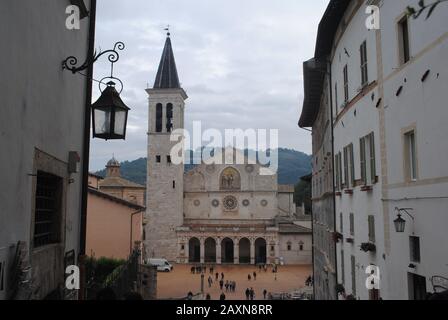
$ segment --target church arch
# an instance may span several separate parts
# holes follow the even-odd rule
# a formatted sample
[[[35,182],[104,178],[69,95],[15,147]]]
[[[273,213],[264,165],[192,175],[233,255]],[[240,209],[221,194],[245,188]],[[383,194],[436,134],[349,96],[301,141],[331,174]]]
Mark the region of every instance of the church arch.
[[[228,238],[224,238],[221,243],[221,259],[224,264],[234,263],[234,243],[232,239]]]
[[[211,238],[207,238],[205,241],[204,245],[205,253],[204,257],[205,259],[205,263],[216,263],[216,243],[215,239]]]
[[[247,238],[242,238],[239,242],[239,263],[242,264],[250,264],[250,248],[251,244],[249,239]]]
[[[189,263],[200,263],[200,240],[197,238],[194,237],[189,240]]]
[[[255,263],[258,264],[265,264],[267,261],[267,244],[266,240],[262,238],[258,238],[255,242]]]

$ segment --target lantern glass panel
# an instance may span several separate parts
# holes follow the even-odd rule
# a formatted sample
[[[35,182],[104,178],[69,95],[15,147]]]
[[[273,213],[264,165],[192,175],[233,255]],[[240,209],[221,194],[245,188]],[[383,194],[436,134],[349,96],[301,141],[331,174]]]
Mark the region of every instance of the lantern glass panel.
[[[115,123],[114,134],[124,136],[126,123],[126,111],[122,109],[116,109],[115,114]]]
[[[113,108],[108,107],[110,108],[97,108],[94,110],[95,124],[94,123],[95,129],[95,133],[101,135],[106,134],[110,134],[111,116],[111,111],[109,111]]]

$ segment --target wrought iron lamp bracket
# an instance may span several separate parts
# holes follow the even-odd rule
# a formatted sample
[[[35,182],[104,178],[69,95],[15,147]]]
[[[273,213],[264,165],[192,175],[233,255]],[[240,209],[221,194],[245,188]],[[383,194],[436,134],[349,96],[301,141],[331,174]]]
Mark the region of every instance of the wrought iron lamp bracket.
[[[88,57],[84,63],[78,66],[78,59],[74,56],[70,56],[65,59],[62,63],[62,69],[71,71],[74,74],[79,72],[85,70],[91,66],[101,57],[108,54],[108,59],[111,64],[111,74],[110,78],[114,78],[113,75],[113,68],[114,64],[119,60],[120,56],[118,51],[121,51],[125,49],[125,44],[122,42],[116,42],[113,48],[99,53],[94,53],[93,57]]]
[[[395,209],[398,213],[401,216],[403,212],[407,215],[413,220],[415,220],[415,217],[409,213],[409,211],[413,211],[413,208],[400,208],[396,207]]]

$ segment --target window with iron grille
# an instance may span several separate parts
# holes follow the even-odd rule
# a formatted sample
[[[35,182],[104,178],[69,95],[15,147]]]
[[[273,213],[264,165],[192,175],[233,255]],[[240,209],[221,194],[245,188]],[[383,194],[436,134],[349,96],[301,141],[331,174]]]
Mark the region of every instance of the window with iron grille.
[[[62,178],[51,174],[40,171],[37,174],[37,179],[35,199],[34,241],[34,247],[40,247],[51,244],[58,243],[60,240],[61,209],[62,187]]]

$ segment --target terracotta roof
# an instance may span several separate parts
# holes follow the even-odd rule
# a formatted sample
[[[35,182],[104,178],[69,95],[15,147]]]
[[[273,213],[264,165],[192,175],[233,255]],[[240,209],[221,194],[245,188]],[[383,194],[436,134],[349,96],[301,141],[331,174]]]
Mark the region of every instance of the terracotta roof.
[[[139,205],[111,195],[100,191],[94,188],[88,187],[88,192],[92,194],[103,198],[120,204],[137,210],[145,210],[145,207]]]
[[[144,189],[146,187],[145,186],[132,182],[121,177],[107,177],[100,181],[99,186],[102,187],[112,187],[119,188],[123,187],[130,188],[140,188]]]
[[[292,233],[297,234],[311,234],[312,232],[312,230],[308,228],[305,228],[305,227],[293,224],[279,224],[278,226],[280,235],[281,234],[288,234]]]
[[[89,171],[89,176],[94,177],[100,180],[102,180],[105,178],[97,174],[91,173]]]

